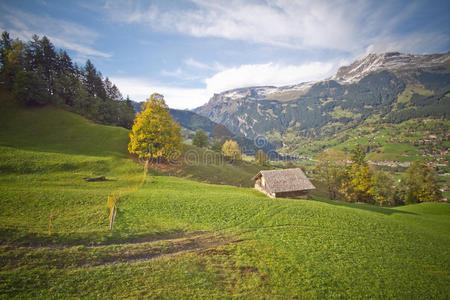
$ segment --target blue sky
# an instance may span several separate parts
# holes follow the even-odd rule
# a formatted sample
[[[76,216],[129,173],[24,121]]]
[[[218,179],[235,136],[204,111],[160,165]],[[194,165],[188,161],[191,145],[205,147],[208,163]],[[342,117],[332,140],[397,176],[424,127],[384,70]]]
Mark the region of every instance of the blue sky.
[[[194,108],[207,102],[212,95],[233,88],[260,85],[286,85],[326,78],[334,74],[339,66],[347,64],[371,52],[397,51],[411,53],[434,53],[450,51],[450,1],[349,1],[319,0],[303,1],[287,0],[247,1],[239,0],[217,1],[196,0],[186,1],[52,1],[48,0],[8,1],[2,0],[0,4],[0,29],[9,31],[12,36],[27,41],[35,34],[48,36],[56,47],[66,49],[77,64],[84,64],[87,59],[91,59],[97,68],[117,85],[124,95],[129,95],[133,100],[142,101],[154,92],[162,93],[171,108]]]

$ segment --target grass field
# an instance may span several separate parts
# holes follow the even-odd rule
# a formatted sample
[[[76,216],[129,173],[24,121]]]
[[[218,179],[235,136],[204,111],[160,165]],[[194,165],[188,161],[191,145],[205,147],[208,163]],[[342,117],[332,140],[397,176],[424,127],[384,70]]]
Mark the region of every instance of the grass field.
[[[142,167],[131,160],[126,153],[127,133],[124,129],[93,124],[76,115],[53,108],[21,109],[11,107],[2,113],[0,129],[0,298],[137,298],[142,297],[177,298],[366,298],[447,299],[450,292],[450,205],[431,203],[393,208],[383,208],[360,204],[348,204],[316,197],[312,200],[271,199],[251,189],[195,182],[186,179],[149,173],[141,190],[133,191],[142,178]],[[120,190],[124,191],[118,203],[118,211],[113,234],[108,231],[108,210],[106,204],[108,194]],[[81,178],[105,174],[109,181],[87,183]]]

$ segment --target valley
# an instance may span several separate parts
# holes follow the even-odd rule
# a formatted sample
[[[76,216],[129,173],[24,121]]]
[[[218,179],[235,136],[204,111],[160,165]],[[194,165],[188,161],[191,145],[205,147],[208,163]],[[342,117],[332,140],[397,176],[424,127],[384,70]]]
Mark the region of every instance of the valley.
[[[0,201],[2,208],[0,215],[0,289],[2,297],[13,298],[91,297],[95,295],[118,298],[153,297],[169,298],[236,297],[252,298],[269,297],[291,298],[300,295],[309,298],[391,298],[445,298],[448,294],[449,244],[448,228],[450,211],[446,203],[426,203],[390,208],[328,200],[317,196],[311,200],[271,199],[252,189],[202,183],[149,171],[140,190],[129,189],[142,180],[142,166],[129,159],[126,149],[128,138],[126,129],[95,124],[77,115],[54,108],[8,108],[2,112],[9,117],[1,120],[0,133]],[[120,196],[114,230],[109,232],[107,196],[118,189],[129,190]],[[108,181],[87,183],[82,178],[105,175]]]
[[[362,133],[369,131],[374,135],[365,138],[384,135],[404,140],[409,138],[395,128],[407,128],[414,119],[426,121],[429,117],[448,120],[450,113],[450,76],[449,69],[450,57],[449,53],[430,55],[408,55],[397,53],[376,54],[370,55],[346,67],[341,67],[336,75],[327,80],[280,88],[270,87],[249,87],[216,94],[207,104],[194,110],[198,113],[227,126],[235,133],[251,138],[262,135],[278,148],[281,153],[291,155],[311,155],[342,143],[342,149],[360,138]],[[429,136],[440,135],[439,147],[444,150],[434,156],[444,155],[447,144],[442,143],[448,130],[448,121],[441,126],[416,135],[417,140],[428,140]],[[379,146],[379,152],[368,153],[374,160],[414,160],[413,156],[407,159],[389,150]],[[413,142],[409,148],[414,157],[420,151],[428,157],[429,153],[418,149]],[[279,96],[284,93],[295,96],[289,97]],[[392,128],[391,135],[387,132]]]
[[[368,53],[372,46],[364,45],[364,50],[335,49],[333,62],[316,61],[310,64],[300,55],[312,54],[327,57],[333,53],[287,46],[278,42],[264,49],[257,47],[261,41],[239,41],[239,47],[224,49],[224,38],[208,37],[210,46],[220,40],[220,45],[209,49],[210,65],[196,60],[192,54],[202,52],[195,42],[203,37],[180,38],[179,32],[164,33],[162,28],[152,28],[153,39],[132,40],[133,47],[113,47],[102,52],[89,48],[110,41],[85,27],[66,23],[59,26],[50,16],[42,20],[70,35],[87,37],[73,44],[57,38],[33,35],[29,41],[20,41],[30,33],[13,38],[4,30],[0,44],[0,299],[136,299],[230,299],[447,299],[450,294],[450,219],[449,190],[450,52],[431,54],[408,54],[397,52]],[[152,2],[151,10],[127,15],[115,31],[129,30],[121,39],[137,31],[129,25],[143,16],[151,23],[154,17],[166,25],[184,15],[169,16],[169,11],[180,3],[172,3],[163,8]],[[125,98],[117,86],[93,66],[92,57],[128,92]],[[287,61],[260,63],[255,57],[275,53]],[[239,56],[247,52],[238,65],[225,65],[215,59]],[[222,12],[206,18],[211,22],[228,9],[215,2],[207,7],[219,7]],[[178,9],[181,13],[203,4],[197,1]],[[13,20],[14,11],[7,10],[12,15],[2,18],[2,27]],[[345,66],[337,58],[358,57]],[[161,44],[168,48],[157,55],[153,52]],[[313,74],[314,80],[294,83]],[[100,10],[106,11],[115,3],[107,3]],[[65,49],[56,49],[55,45],[68,47],[72,58]],[[114,25],[110,20],[97,30]],[[146,55],[138,55],[137,43]],[[127,69],[134,64],[141,69]]]

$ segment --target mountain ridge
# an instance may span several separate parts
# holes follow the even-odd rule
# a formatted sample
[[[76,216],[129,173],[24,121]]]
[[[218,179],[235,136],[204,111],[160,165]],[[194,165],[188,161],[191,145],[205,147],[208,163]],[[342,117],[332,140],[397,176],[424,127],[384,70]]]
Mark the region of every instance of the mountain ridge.
[[[349,128],[355,127],[369,120],[374,122],[398,123],[414,118],[429,117],[450,118],[450,52],[438,54],[423,55],[392,53],[371,54],[346,66],[340,68],[335,75],[325,80],[281,87],[268,86],[262,87],[249,87],[231,90],[216,94],[204,105],[193,110],[218,123],[223,124],[235,133],[251,138],[264,134],[274,143],[282,147],[290,143],[283,137],[288,133],[300,137],[323,136],[332,135]]]
[[[207,133],[208,136],[213,137],[214,128],[219,124],[213,121],[208,118],[189,110],[169,109],[169,112],[175,122],[181,125],[183,138],[186,139],[191,139],[197,130],[202,130]],[[233,134],[229,137],[236,141],[239,145],[244,154],[253,155],[260,149],[266,153],[270,154],[272,159],[281,159],[282,157],[275,151],[276,147],[272,144],[266,141],[262,142],[247,138],[238,134]],[[142,102],[132,101],[132,106],[136,113],[141,111]]]

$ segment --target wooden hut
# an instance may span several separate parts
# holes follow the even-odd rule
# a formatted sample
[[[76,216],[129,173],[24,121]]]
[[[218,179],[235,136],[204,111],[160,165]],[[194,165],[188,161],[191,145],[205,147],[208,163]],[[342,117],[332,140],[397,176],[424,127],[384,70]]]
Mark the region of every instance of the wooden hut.
[[[291,168],[293,169],[273,170],[265,170],[261,171],[252,178],[255,180],[255,189],[264,193],[273,198],[296,198],[307,199],[309,190],[315,189],[314,185],[310,182],[302,170],[298,168]]]

